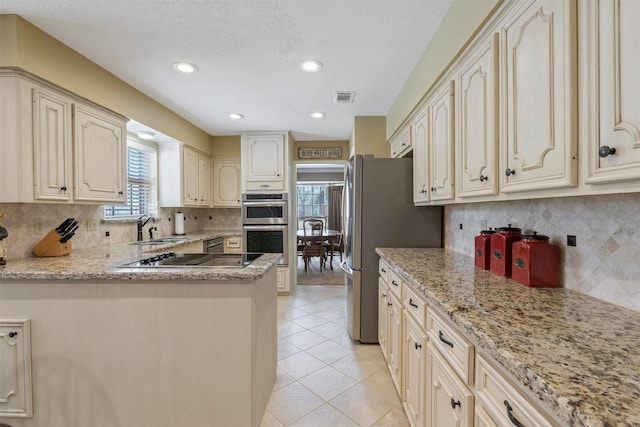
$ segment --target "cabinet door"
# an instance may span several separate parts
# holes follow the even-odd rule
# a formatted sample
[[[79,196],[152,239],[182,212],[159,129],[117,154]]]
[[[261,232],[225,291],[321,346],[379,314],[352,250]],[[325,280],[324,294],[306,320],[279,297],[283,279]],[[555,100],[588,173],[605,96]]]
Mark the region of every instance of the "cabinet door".
[[[284,189],[284,139],[283,135],[267,135],[263,136],[249,135],[245,137],[243,155],[243,163],[246,159],[246,173],[247,189],[257,190]]]
[[[426,368],[425,356],[427,340],[427,336],[412,319],[409,315],[405,315],[404,324],[403,371],[404,378],[403,382],[404,390],[404,395],[403,406],[410,422],[413,427],[424,427],[426,422],[425,418]]]
[[[469,427],[473,425],[474,400],[473,395],[465,385],[460,380],[434,347],[428,344],[427,349],[427,406],[426,410],[428,427]]]
[[[29,417],[33,416],[32,395],[30,333],[30,320],[0,320],[0,417]]]
[[[282,293],[290,293],[289,274],[289,268],[285,267],[277,266],[277,292]]]
[[[228,160],[220,160],[216,159],[214,162],[214,176],[213,181],[214,191],[213,207],[240,207],[241,203],[240,163],[240,159]]]
[[[590,99],[589,108],[594,112],[587,120],[591,123],[599,123],[598,129],[589,129],[587,135],[596,134],[596,140],[588,144],[589,165],[587,183],[595,183],[634,180],[640,178],[640,103],[638,99],[640,92],[640,58],[638,54],[640,11],[640,2],[629,0],[601,0],[587,3],[584,8],[597,8],[593,13],[593,24],[589,31],[595,39],[594,46],[587,52],[594,57],[594,61],[588,65],[590,71],[584,76],[595,75],[595,96]]]
[[[126,158],[125,121],[103,111],[78,104],[74,104],[74,117],[75,191],[74,196],[76,200],[122,203],[126,202]]]
[[[389,321],[389,292],[385,283],[381,277],[378,280],[378,340],[380,348],[385,359],[388,363],[388,343]]]
[[[198,155],[198,206],[210,206],[210,196],[211,188],[210,184],[211,178],[210,163],[210,159],[202,155]]]
[[[575,122],[575,88],[576,80],[574,75],[576,54],[575,41],[575,2],[570,0],[537,0],[532,2],[523,2],[516,7],[503,28],[503,41],[502,52],[505,69],[502,89],[507,98],[502,117],[504,121],[504,143],[502,159],[502,191],[506,192],[576,186],[576,170],[577,160]]]
[[[431,200],[447,200],[453,198],[453,159],[454,137],[454,104],[453,100],[454,92],[454,81],[446,83],[440,90],[436,92],[428,104],[429,116],[429,123],[428,144],[430,155],[430,178]]]
[[[498,35],[496,34],[479,47],[473,56],[462,65],[458,77],[458,87],[456,115],[458,128],[456,134],[456,173],[457,179],[456,188],[458,197],[496,195],[498,190],[497,161],[497,143],[498,139],[497,114],[498,101],[497,88]]]
[[[183,199],[184,206],[197,206],[199,197],[198,192],[198,185],[199,181],[198,170],[198,155],[195,151],[185,148],[183,150]]]
[[[402,399],[401,367],[402,361],[401,357],[402,337],[402,309],[399,299],[392,293],[388,291],[388,298],[390,305],[388,305],[389,315],[388,348],[388,366],[396,389]]]
[[[430,194],[428,182],[429,176],[429,161],[427,141],[428,123],[428,116],[426,108],[416,116],[412,121],[411,128],[413,136],[413,176],[414,190],[413,194],[414,204],[424,204],[430,200]]]
[[[412,136],[410,126],[404,126],[395,137],[391,140],[391,157],[393,158],[402,157],[407,154],[411,150],[412,146]]]
[[[33,88],[32,93],[33,98],[34,160],[34,199],[41,200],[71,201],[72,176],[72,145],[71,102],[65,98],[40,88]]]

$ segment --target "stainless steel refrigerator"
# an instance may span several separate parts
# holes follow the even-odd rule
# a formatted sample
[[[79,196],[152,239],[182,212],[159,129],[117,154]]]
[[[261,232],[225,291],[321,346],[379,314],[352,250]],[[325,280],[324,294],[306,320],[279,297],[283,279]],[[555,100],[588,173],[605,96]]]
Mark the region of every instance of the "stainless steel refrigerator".
[[[345,273],[346,303],[346,318],[349,333],[352,339],[365,343],[378,343],[378,256],[375,252],[375,247],[442,247],[443,221],[443,207],[417,207],[413,205],[413,163],[411,158],[394,159],[357,155],[351,158],[345,168],[345,180],[343,194],[343,225],[345,244],[345,256],[341,266]]]

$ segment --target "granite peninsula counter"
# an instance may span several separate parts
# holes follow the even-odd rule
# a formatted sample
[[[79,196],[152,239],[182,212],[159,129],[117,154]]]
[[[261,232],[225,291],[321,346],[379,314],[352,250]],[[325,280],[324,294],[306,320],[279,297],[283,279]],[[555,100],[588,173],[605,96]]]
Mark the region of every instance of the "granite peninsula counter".
[[[123,263],[148,256],[149,251],[170,251],[176,244],[164,246],[120,244],[75,251],[65,257],[10,260],[0,271],[0,328],[12,328],[13,335],[2,334],[0,345],[9,344],[19,349],[16,368],[19,393],[0,406],[0,415],[14,403],[28,408],[13,418],[0,418],[14,427],[123,426],[259,426],[276,378],[277,309],[276,268],[280,254],[265,254],[246,267],[170,268],[118,268]]]
[[[563,288],[546,289],[530,288],[474,267],[473,258],[443,249],[379,248],[375,250],[410,287],[425,297],[428,305],[448,317],[476,346],[476,351],[489,355],[525,387],[549,406],[556,415],[570,425],[581,426],[640,426],[640,313]]]

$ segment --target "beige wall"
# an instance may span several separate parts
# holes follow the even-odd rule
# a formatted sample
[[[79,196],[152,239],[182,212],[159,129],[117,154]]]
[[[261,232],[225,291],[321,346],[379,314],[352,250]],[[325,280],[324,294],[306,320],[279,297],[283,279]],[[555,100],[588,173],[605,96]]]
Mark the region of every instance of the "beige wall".
[[[239,135],[234,136],[213,136],[212,139],[211,150],[211,154],[215,157],[240,157],[241,153],[241,139]]]
[[[389,139],[424,96],[435,81],[453,60],[495,7],[499,5],[504,0],[454,0],[449,10],[434,36],[403,88],[387,113],[386,138]]]
[[[372,154],[376,157],[386,158],[390,157],[390,149],[386,137],[386,117],[382,116],[356,116],[354,119],[354,125],[350,144],[351,151],[355,154]]]
[[[163,106],[39,29],[17,15],[0,15],[0,66],[21,68],[61,87],[125,116],[135,120],[207,153],[211,150],[211,136],[205,132]]]

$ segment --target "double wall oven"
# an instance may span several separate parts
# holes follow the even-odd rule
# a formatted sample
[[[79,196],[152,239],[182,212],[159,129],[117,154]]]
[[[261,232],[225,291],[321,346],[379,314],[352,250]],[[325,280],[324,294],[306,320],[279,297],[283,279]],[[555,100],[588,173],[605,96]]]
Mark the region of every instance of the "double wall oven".
[[[259,193],[257,194],[243,194],[242,200],[243,246],[246,252],[279,253],[283,255],[278,265],[288,265],[288,202],[286,193]]]

